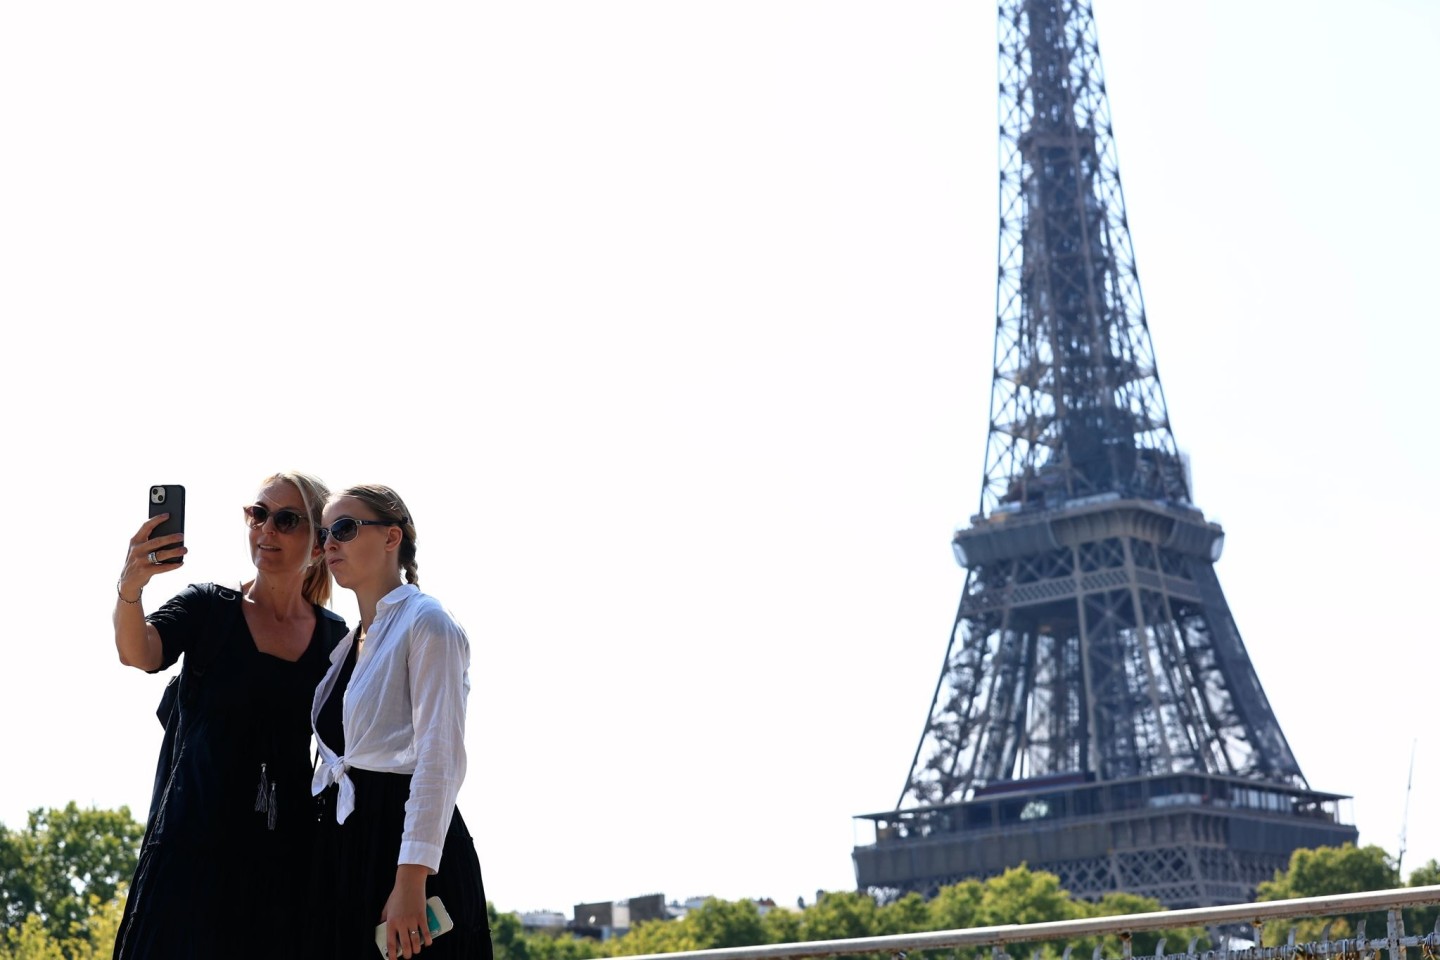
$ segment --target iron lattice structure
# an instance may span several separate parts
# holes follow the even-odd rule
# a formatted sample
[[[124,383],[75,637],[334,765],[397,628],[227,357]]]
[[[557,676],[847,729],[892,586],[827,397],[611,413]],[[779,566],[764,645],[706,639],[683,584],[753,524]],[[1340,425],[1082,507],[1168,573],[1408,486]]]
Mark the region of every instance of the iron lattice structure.
[[[1158,786],[1186,773],[1268,785],[1274,814],[1307,815],[1320,833],[1287,835],[1277,849],[1237,850],[1227,838],[1234,823],[1171,825],[1137,840],[1134,815],[1111,818],[1132,845],[1123,870],[1112,844],[1070,857],[1035,853],[1081,883],[1081,896],[1117,889],[1164,894],[1171,905],[1233,902],[1310,839],[1339,843],[1355,831],[1338,823],[1332,796],[1311,792],[1261,687],[1214,572],[1224,532],[1194,507],[1161,388],[1128,228],[1092,10],[1086,0],[1009,0],[1000,4],[1000,254],[992,396],[979,512],[954,537],[956,556],[969,571],[938,684],[898,806],[923,812],[1029,789],[1029,821],[1077,807],[1080,785],[1161,778],[1117,802],[1163,808],[1192,793]],[[875,857],[856,848],[860,885],[919,890],[964,875],[963,857],[929,869],[864,871]],[[966,814],[944,818],[873,814],[885,842],[966,832]],[[1006,816],[996,807],[990,818],[997,830]]]

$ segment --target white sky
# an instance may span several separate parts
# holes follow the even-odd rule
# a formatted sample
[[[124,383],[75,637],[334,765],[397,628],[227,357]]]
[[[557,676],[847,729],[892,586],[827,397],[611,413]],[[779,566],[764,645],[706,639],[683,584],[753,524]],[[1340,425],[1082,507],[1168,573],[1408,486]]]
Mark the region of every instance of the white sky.
[[[853,889],[852,816],[893,806],[918,740],[963,581],[947,542],[979,502],[997,269],[996,29],[993,4],[774,0],[609,2],[164,4],[6,4],[0,15],[0,314],[4,318],[8,639],[0,649],[1,823],[19,828],[28,809],[76,801],[145,813],[160,730],[152,712],[164,681],[118,666],[110,637],[113,584],[151,482],[188,485],[190,563],[146,591],[147,610],[187,582],[249,575],[239,508],[265,473],[293,465],[331,481],[393,483],[419,522],[421,585],[451,605],[472,634],[471,766],[459,803],[476,834],[491,899],[503,910],[552,909],[636,895],[811,898],[816,889]],[[1351,794],[1362,842],[1398,849],[1412,744],[1416,754],[1406,868],[1440,855],[1431,617],[1437,523],[1433,410],[1436,234],[1434,52],[1440,45],[1440,5],[1428,2],[1094,2],[1140,275],[1178,443],[1192,456],[1198,505],[1228,529],[1219,576],[1273,706],[1312,787]]]

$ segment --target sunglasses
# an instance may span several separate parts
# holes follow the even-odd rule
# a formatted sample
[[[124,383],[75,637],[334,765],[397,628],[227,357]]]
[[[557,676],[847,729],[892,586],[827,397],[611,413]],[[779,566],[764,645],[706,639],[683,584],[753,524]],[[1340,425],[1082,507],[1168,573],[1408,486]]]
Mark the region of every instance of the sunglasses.
[[[275,528],[279,533],[286,534],[293,532],[306,520],[304,515],[290,508],[282,508],[273,512],[262,504],[246,505],[243,510],[248,526],[252,528],[260,528],[266,523],[267,519],[273,519]]]
[[[319,545],[323,547],[329,537],[333,537],[336,542],[348,542],[354,540],[362,526],[392,526],[401,525],[402,521],[356,519],[347,517],[338,520],[327,528],[320,528],[317,532]]]

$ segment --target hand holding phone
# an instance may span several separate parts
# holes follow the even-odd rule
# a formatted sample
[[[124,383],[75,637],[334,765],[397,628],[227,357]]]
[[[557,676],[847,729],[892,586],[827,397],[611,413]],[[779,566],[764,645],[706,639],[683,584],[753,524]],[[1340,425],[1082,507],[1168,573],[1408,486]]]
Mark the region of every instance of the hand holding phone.
[[[432,939],[453,929],[453,921],[438,896],[432,896],[426,900],[426,913],[427,923]],[[375,938],[382,957],[392,960],[389,950],[387,923],[383,922],[376,927]]]
[[[170,485],[152,485],[149,489],[149,517],[153,518],[162,513],[169,514],[168,518],[159,524],[150,534],[152,539],[172,534],[184,534],[186,492],[184,485]],[[180,555],[158,561],[162,564],[179,564],[184,561]],[[184,548],[182,541],[165,549]]]

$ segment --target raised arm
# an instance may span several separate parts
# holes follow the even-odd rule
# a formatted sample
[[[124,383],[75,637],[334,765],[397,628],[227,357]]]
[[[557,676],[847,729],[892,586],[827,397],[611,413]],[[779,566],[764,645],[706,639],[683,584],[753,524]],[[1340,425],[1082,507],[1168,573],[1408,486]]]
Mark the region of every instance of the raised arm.
[[[146,521],[130,541],[124,566],[116,585],[116,598],[113,616],[116,649],[122,664],[151,672],[160,668],[163,662],[162,642],[158,631],[146,621],[141,602],[142,590],[156,574],[172,571],[183,565],[184,546],[175,546],[183,540],[183,532],[152,539],[150,534],[169,515],[161,514]],[[180,562],[168,563],[152,562],[152,555],[156,561],[175,559]]]

